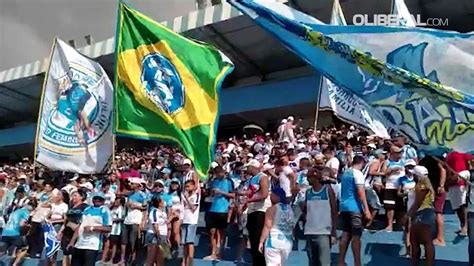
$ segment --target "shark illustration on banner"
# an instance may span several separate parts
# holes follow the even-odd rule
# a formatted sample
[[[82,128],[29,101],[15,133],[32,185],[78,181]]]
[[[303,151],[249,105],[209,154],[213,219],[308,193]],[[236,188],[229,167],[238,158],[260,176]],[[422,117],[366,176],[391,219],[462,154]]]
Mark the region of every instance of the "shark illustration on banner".
[[[324,25],[318,20],[282,4],[271,1],[230,0],[230,3],[276,37],[283,44],[339,86],[347,89],[377,110],[394,129],[404,134],[419,147],[428,151],[444,148],[465,152],[474,152],[474,143],[471,138],[474,128],[474,98],[473,94],[474,72],[474,34],[452,32],[421,28],[369,26],[342,26]]]
[[[321,110],[332,110],[335,115],[340,119],[349,123],[354,124],[371,131],[378,136],[386,139],[390,138],[388,130],[388,125],[384,124],[384,119],[370,106],[357,96],[348,90],[338,86],[325,77],[322,77],[320,99],[317,99],[321,102],[319,106]],[[331,25],[347,25],[341,6],[338,0],[334,0],[331,16]]]

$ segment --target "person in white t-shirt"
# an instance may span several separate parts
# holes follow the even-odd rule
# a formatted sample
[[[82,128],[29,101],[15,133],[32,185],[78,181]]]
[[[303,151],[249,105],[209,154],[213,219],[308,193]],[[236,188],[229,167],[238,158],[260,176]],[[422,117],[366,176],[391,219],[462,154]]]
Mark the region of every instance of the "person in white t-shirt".
[[[86,208],[83,213],[81,225],[77,227],[68,247],[74,246],[73,256],[71,261],[73,266],[95,266],[97,256],[102,245],[103,234],[110,233],[112,225],[112,220],[109,208],[104,206],[105,199],[101,193],[95,195],[92,197],[94,205]]]
[[[285,163],[289,161],[288,160],[286,156],[278,160],[275,164],[276,168],[276,172],[278,175],[278,181],[279,185],[285,192],[287,200],[289,200],[292,196],[292,188],[296,188],[296,174],[288,164]]]
[[[182,196],[182,200],[184,207],[184,213],[183,222],[181,228],[181,235],[182,243],[184,246],[183,266],[193,266],[194,248],[194,244],[196,236],[196,232],[199,216],[200,198],[200,194],[196,190],[196,185],[194,180],[188,180],[185,184],[185,190]]]
[[[337,157],[335,157],[335,153],[333,149],[329,148],[327,148],[323,150],[323,155],[325,156],[326,160],[326,167],[328,167],[331,169],[333,178],[334,177],[337,178],[339,172],[340,164],[340,163]]]
[[[58,232],[59,232],[63,224],[66,217],[66,214],[69,208],[67,203],[65,203],[65,193],[67,196],[67,191],[62,191],[58,193],[56,193],[53,197],[51,205],[51,210],[50,214],[49,221],[54,227],[57,233]]]
[[[147,247],[147,252],[146,265],[165,265],[165,258],[169,257],[169,250],[168,246],[170,234],[169,225],[170,221],[174,217],[168,217],[165,207],[166,203],[162,198],[158,197],[153,197],[151,201],[151,208],[148,217],[146,233],[145,240],[145,244]]]
[[[337,180],[338,175],[340,167],[340,163],[339,159],[335,156],[335,151],[331,148],[327,148],[323,150],[323,155],[325,156],[326,160],[326,167],[330,168],[331,170],[331,177],[335,178]],[[332,187],[336,195],[337,199],[340,199],[340,194],[341,194],[340,190],[341,186],[339,182],[335,183],[337,184],[332,184]]]
[[[287,119],[283,119],[281,122],[281,123],[277,130],[278,135],[279,139],[278,137],[279,142],[283,142],[285,140],[286,134],[285,130],[286,128]]]

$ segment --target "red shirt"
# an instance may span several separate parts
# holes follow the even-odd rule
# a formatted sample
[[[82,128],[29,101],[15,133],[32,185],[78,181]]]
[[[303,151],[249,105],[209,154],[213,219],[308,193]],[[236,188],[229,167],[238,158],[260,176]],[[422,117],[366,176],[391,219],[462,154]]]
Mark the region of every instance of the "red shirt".
[[[446,160],[447,164],[455,171],[458,173],[465,170],[469,170],[469,166],[468,162],[473,159],[473,155],[471,154],[462,153],[456,152],[452,152],[447,155]],[[459,178],[457,186],[461,186],[465,185],[465,181]]]

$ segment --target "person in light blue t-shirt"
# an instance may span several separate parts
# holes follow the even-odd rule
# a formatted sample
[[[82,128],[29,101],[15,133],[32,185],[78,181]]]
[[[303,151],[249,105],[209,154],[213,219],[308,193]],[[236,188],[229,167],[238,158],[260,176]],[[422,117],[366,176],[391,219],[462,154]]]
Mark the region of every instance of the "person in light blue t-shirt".
[[[10,254],[16,254],[15,263],[12,265],[16,265],[26,256],[27,250],[27,244],[25,240],[21,235],[21,229],[27,225],[30,216],[32,211],[36,208],[37,204],[35,200],[31,200],[33,201],[28,202],[25,206],[14,211],[10,215],[8,221],[5,226],[2,232],[2,236],[1,241],[7,244],[7,251],[12,247],[16,248]],[[16,251],[20,251],[17,254]]]
[[[363,169],[365,162],[363,157],[356,155],[352,161],[352,167],[345,171],[341,177],[341,183],[340,214],[343,229],[343,232],[339,248],[340,252],[339,257],[339,265],[345,265],[345,256],[350,242],[352,244],[352,248],[354,260],[354,265],[359,266],[361,265],[361,237],[363,229],[363,214],[366,221],[371,221],[371,215],[366,198],[364,183],[365,179],[361,169]]]
[[[224,235],[224,231],[227,227],[228,221],[228,214],[230,206],[230,199],[234,197],[234,192],[233,181],[227,177],[225,171],[220,165],[214,168],[215,179],[211,181],[209,189],[212,195],[212,204],[206,216],[206,227],[210,230],[211,240],[211,254],[203,259],[208,260],[214,260],[220,257],[218,247],[223,246]]]
[[[72,259],[72,266],[94,266],[97,258],[97,256],[102,247],[102,241],[104,234],[109,233],[111,230],[113,221],[111,216],[110,209],[104,205],[106,199],[105,198],[103,193],[97,193],[92,196],[93,205],[86,208],[83,213],[81,224],[76,230],[73,237],[70,242],[69,246],[74,246],[74,249]]]

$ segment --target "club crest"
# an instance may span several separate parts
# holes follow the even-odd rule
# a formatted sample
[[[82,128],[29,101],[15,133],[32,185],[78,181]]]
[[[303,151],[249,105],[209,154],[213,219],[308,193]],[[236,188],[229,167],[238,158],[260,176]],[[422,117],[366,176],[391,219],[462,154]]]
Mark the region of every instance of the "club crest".
[[[184,87],[178,72],[173,64],[165,57],[158,53],[152,53],[144,57],[142,61],[142,69],[141,80],[146,92],[146,94],[151,101],[159,108],[168,114],[173,114],[182,109],[184,102]]]

